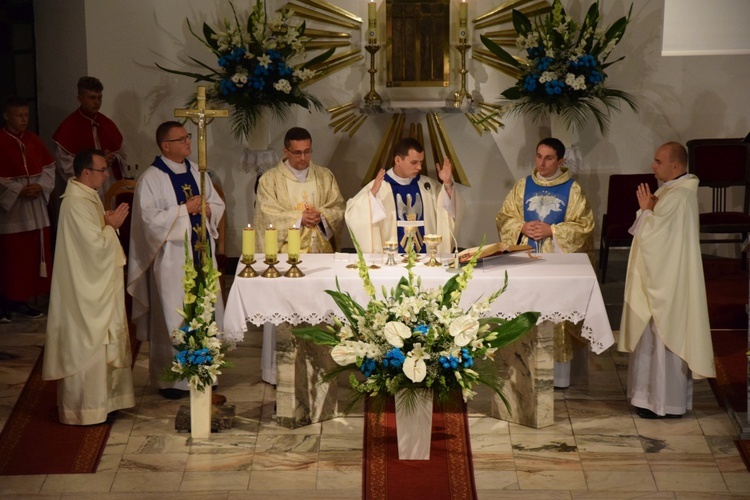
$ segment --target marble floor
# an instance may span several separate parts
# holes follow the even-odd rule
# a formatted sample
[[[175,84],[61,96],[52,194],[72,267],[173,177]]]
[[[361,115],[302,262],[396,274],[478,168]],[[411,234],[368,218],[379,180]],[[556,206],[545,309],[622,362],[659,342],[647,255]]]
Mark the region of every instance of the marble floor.
[[[273,499],[361,498],[362,441],[363,421],[361,413],[293,430],[278,427],[273,420],[275,389],[260,380],[260,330],[249,332],[244,343],[228,355],[234,366],[222,375],[220,391],[237,410],[233,429],[213,435],[209,441],[192,442],[188,434],[174,431],[174,418],[182,401],[165,401],[147,382],[147,344],[141,351],[134,370],[138,406],[113,414],[114,426],[96,474],[19,476],[0,476],[0,498],[17,498],[218,499]],[[480,394],[470,406],[470,432],[477,490],[481,499],[510,498],[545,499],[687,499],[750,498],[750,477],[734,445],[735,431],[723,409],[718,406],[706,381],[696,382],[693,412],[678,420],[642,420],[635,415],[625,400],[626,356],[611,349],[600,356],[590,356],[590,384],[555,392],[555,425],[537,430],[482,416],[489,404],[488,394]],[[6,421],[44,342],[44,320],[24,320],[14,317],[13,323],[0,325],[0,425]]]

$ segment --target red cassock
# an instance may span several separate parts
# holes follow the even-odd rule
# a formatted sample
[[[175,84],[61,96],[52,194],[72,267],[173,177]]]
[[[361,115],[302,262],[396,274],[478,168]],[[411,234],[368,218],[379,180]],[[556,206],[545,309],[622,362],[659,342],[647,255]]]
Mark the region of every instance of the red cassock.
[[[32,200],[19,196],[13,206],[0,208],[0,215],[4,218],[3,227],[13,224],[22,226],[24,230],[9,233],[6,228],[0,236],[0,296],[13,301],[26,301],[31,297],[49,292],[52,260],[51,253],[49,222],[47,211],[48,192]],[[20,135],[13,135],[3,128],[0,132],[0,176],[4,185],[37,183],[44,168],[54,164],[54,159],[38,136],[26,130]],[[33,211],[35,220],[13,220],[20,217],[27,219],[30,212],[18,210],[18,204],[38,204]],[[45,261],[46,277],[41,276],[40,265]],[[42,248],[44,253],[44,261],[42,257]]]
[[[92,148],[97,148],[107,152],[115,152],[121,150],[123,139],[122,135],[113,121],[101,113],[97,113],[92,119],[84,115],[79,108],[65,118],[53,135],[53,141],[73,156],[82,150]],[[121,171],[118,165],[113,165],[112,172],[116,179],[121,179]],[[98,137],[98,145],[95,143]]]

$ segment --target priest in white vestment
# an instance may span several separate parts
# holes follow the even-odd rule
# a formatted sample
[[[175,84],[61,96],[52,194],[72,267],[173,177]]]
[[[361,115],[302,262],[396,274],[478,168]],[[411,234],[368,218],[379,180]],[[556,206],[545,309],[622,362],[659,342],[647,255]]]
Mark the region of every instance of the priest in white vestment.
[[[104,422],[109,412],[135,406],[131,366],[131,353],[125,307],[123,270],[126,258],[116,232],[128,215],[129,207],[123,203],[114,210],[105,212],[97,190],[109,176],[104,152],[97,150],[83,150],[74,159],[74,177],[69,180],[62,201],[59,219],[47,325],[47,335],[43,365],[43,379],[58,380],[57,404],[60,422],[73,425],[90,425]]]
[[[437,252],[448,253],[452,252],[457,215],[457,195],[452,178],[452,166],[447,157],[442,166],[435,164],[442,187],[429,178],[420,175],[425,155],[422,145],[414,138],[402,138],[394,148],[394,165],[388,171],[381,169],[374,180],[370,182],[356,195],[347,202],[345,217],[346,223],[364,253],[382,253],[385,241],[398,241],[400,252],[404,252],[405,232],[404,222],[418,223],[419,243],[425,234],[439,234],[443,236]],[[422,245],[420,250],[424,252],[427,245]]]
[[[634,236],[629,258],[618,349],[630,353],[627,396],[641,418],[678,418],[692,408],[692,379],[716,377],[699,240],[699,214],[697,198],[698,178],[686,172],[687,152],[680,143],[671,142],[658,147],[651,168],[662,185],[653,195],[646,183],[638,187],[637,196],[640,208],[631,232]]]
[[[185,396],[190,387],[186,381],[170,382],[161,379],[164,368],[171,367],[175,353],[170,334],[182,325],[183,318],[177,311],[182,309],[184,294],[183,284],[185,257],[184,242],[187,233],[193,245],[197,242],[197,234],[194,228],[200,224],[201,201],[200,196],[200,175],[196,166],[186,159],[191,153],[191,135],[179,122],[170,121],[159,125],[156,134],[156,141],[162,153],[138,179],[133,204],[127,289],[133,298],[132,320],[136,324],[138,340],[149,340],[149,368],[151,381],[165,398],[175,399]],[[212,256],[216,265],[214,240],[218,237],[218,225],[226,206],[207,177],[205,185],[206,195],[207,233],[212,246]],[[219,295],[215,311],[217,324],[221,330],[223,315],[223,303]]]
[[[277,229],[278,249],[280,253],[287,253],[287,231],[293,227],[300,228],[300,247],[302,253],[332,253],[339,249],[345,204],[334,175],[329,169],[315,164],[311,159],[312,151],[312,137],[306,129],[294,126],[288,130],[284,138],[284,157],[278,165],[261,176],[258,183],[255,218],[257,252],[264,253],[265,229],[270,223]],[[276,334],[274,325],[268,322],[264,327],[262,355],[262,379],[271,384],[276,384],[276,365],[275,354]]]

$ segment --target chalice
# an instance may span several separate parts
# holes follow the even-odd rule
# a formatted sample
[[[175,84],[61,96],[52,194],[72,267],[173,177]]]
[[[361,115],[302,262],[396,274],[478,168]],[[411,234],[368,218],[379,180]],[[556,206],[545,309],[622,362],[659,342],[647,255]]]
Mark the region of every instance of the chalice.
[[[437,249],[438,245],[442,242],[442,235],[438,234],[428,234],[424,236],[424,240],[427,245],[427,249],[429,253],[429,261],[424,265],[430,267],[440,267],[442,264],[438,261],[436,257]]]
[[[387,259],[384,265],[387,266],[396,266],[397,264],[395,260],[395,255],[398,250],[398,243],[395,241],[385,241],[383,249],[384,253],[387,255]]]

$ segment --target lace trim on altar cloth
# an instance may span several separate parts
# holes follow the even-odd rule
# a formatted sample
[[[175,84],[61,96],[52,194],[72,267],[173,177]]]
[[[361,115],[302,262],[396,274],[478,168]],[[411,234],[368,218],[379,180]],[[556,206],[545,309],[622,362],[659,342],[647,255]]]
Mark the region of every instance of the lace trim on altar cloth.
[[[343,322],[347,319],[343,315],[330,313],[311,313],[302,315],[297,313],[256,314],[246,318],[246,322],[261,327],[264,323],[269,322],[277,326],[285,322],[294,325],[302,323],[316,324],[323,323],[331,323],[334,316]],[[577,311],[563,313],[559,312],[545,313],[540,316],[538,323],[545,321],[556,323],[567,321],[576,323],[585,319],[584,313]],[[601,341],[595,338],[593,330],[588,326],[583,325],[581,336],[589,341],[593,353],[599,354],[607,348]],[[241,331],[225,331],[222,335],[222,341],[234,343],[241,342],[247,329],[246,325]],[[521,312],[514,315],[498,313],[497,316],[506,319],[511,319]]]

